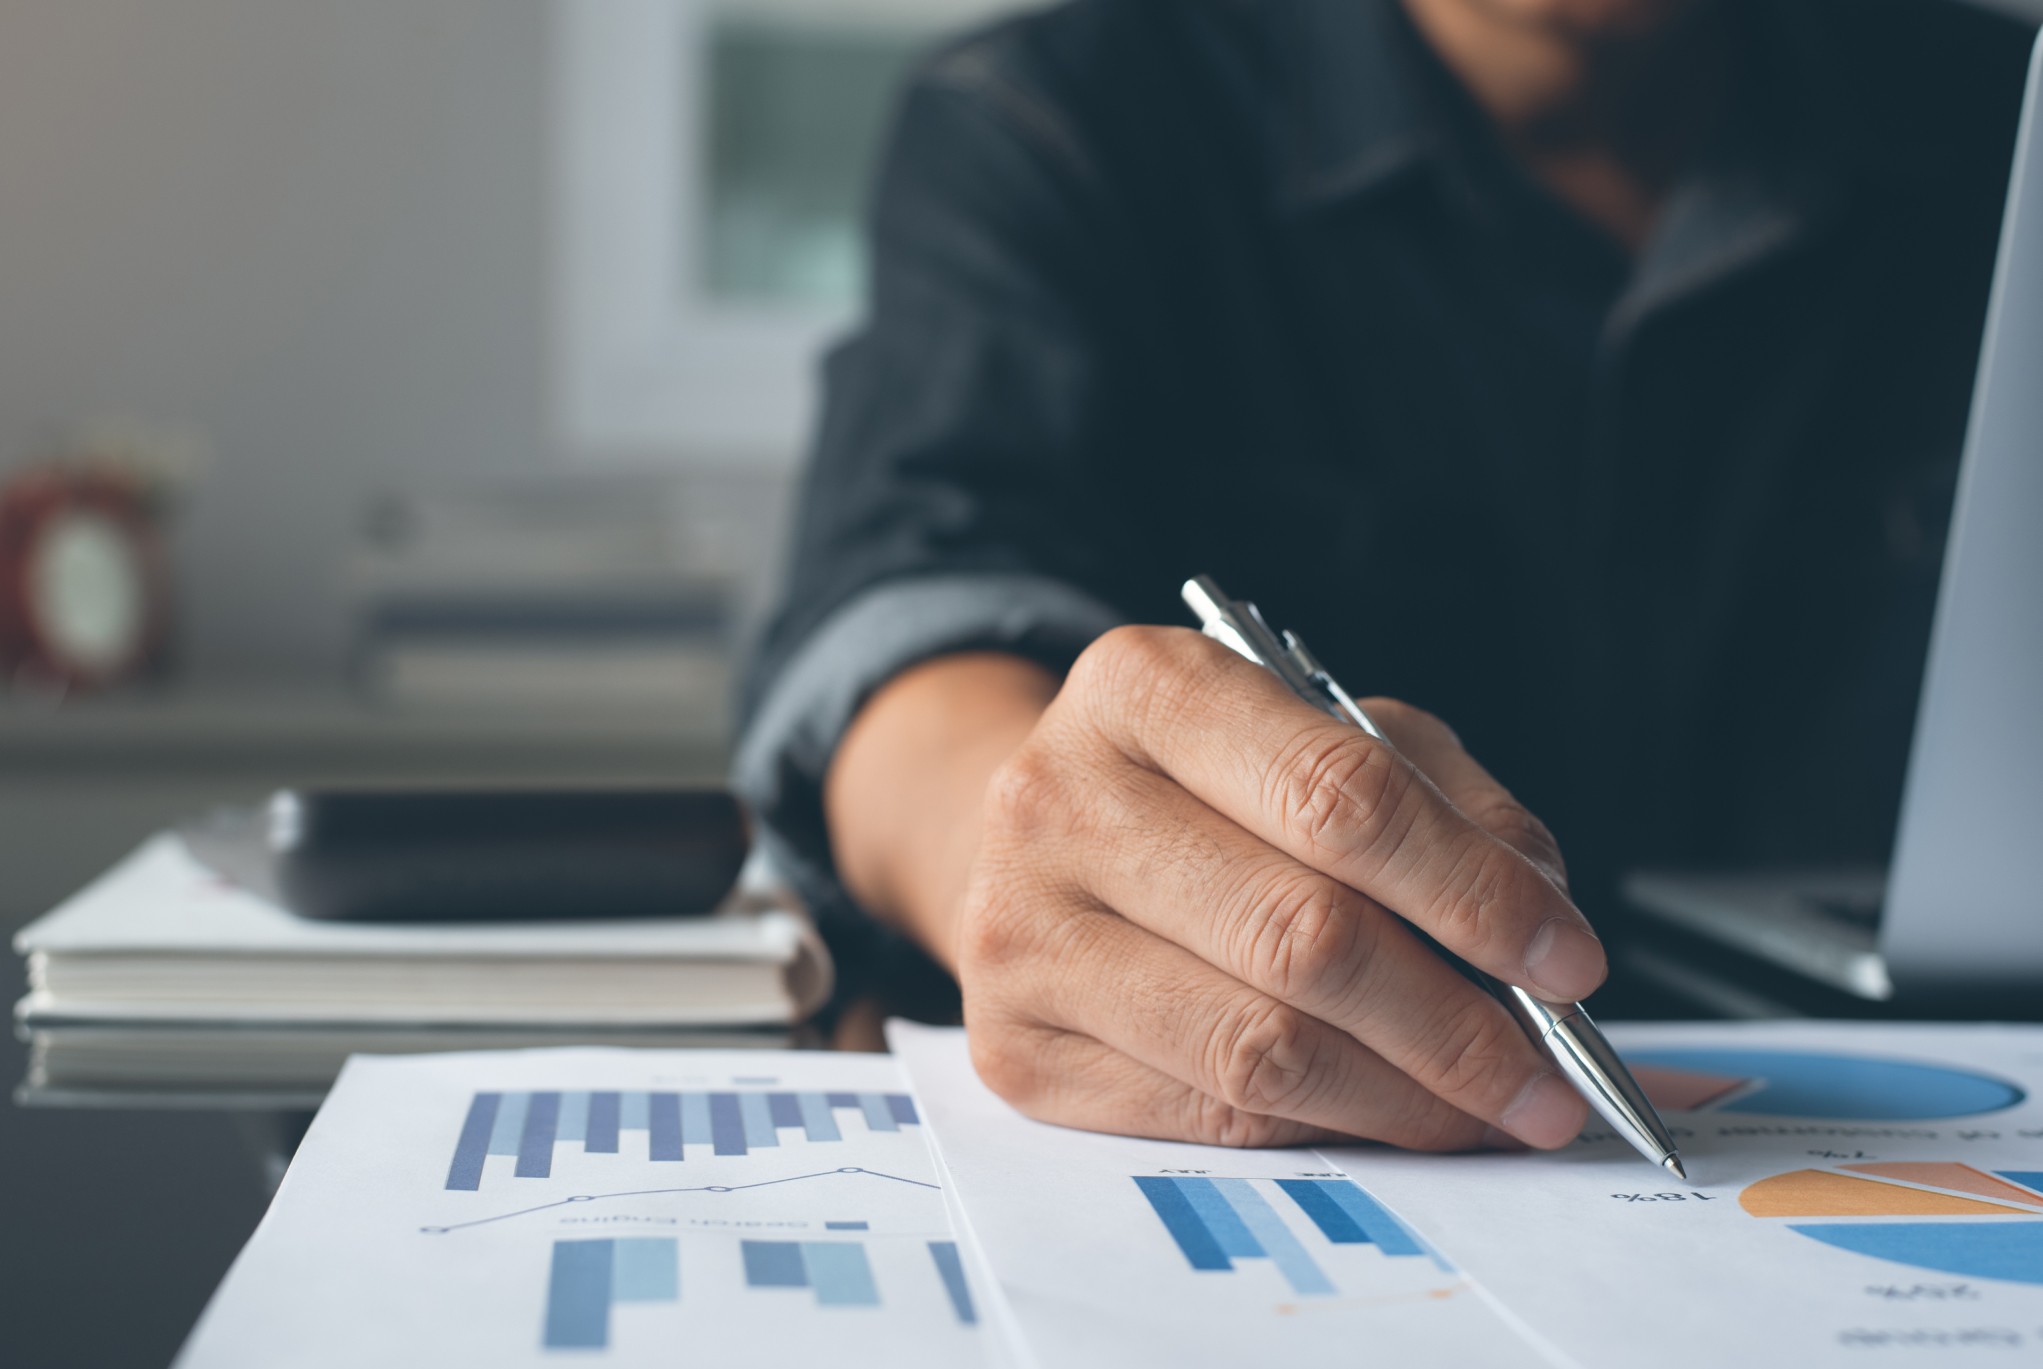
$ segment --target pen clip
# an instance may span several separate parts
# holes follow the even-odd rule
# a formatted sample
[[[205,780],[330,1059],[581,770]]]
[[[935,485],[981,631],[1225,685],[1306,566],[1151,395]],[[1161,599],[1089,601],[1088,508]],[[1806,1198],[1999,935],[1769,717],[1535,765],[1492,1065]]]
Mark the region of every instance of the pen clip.
[[[1388,739],[1295,633],[1272,629],[1253,602],[1229,598],[1209,576],[1200,575],[1184,583],[1182,596],[1200,620],[1202,632],[1240,655],[1271,670],[1290,687],[1296,696],[1340,721],[1350,722],[1381,741]]]

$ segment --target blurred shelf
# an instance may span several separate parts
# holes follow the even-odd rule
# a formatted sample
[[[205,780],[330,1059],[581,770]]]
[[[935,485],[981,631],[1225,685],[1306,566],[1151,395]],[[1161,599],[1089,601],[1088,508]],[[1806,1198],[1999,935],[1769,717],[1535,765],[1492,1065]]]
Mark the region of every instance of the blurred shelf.
[[[720,774],[729,750],[730,712],[725,700],[679,700],[669,709],[609,705],[430,707],[386,705],[336,689],[249,686],[125,693],[53,704],[0,698],[0,754],[11,779],[26,770],[45,772],[122,770],[301,771],[501,774],[523,770],[660,776]]]

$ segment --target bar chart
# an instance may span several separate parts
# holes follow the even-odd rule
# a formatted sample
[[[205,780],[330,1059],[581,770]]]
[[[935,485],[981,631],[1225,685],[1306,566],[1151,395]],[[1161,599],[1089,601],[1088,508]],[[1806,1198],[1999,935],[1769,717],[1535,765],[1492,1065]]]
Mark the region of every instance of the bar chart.
[[[679,1242],[671,1236],[555,1240],[552,1244],[541,1342],[546,1350],[601,1350],[612,1348],[612,1310],[627,1304],[679,1304],[681,1295]],[[802,1240],[743,1240],[737,1244],[746,1290],[806,1289],[814,1306],[826,1309],[878,1308],[883,1304],[879,1284],[866,1244],[858,1239]],[[956,1243],[949,1240],[918,1241],[929,1257],[928,1270],[940,1284],[952,1314],[960,1326],[976,1326],[978,1318]],[[831,1230],[863,1229],[865,1222],[826,1223]]]
[[[865,1245],[856,1241],[747,1240],[741,1242],[746,1287],[753,1289],[809,1289],[818,1307],[877,1307],[882,1301]],[[924,1243],[957,1321],[962,1325],[976,1325],[977,1315],[955,1241],[933,1240]],[[826,1222],[828,1229],[864,1228],[866,1223]]]
[[[552,1176],[557,1146],[577,1147],[584,1155],[607,1155],[654,1162],[681,1162],[692,1145],[702,1154],[736,1158],[791,1143],[802,1145],[838,1143],[851,1134],[891,1133],[920,1123],[913,1101],[906,1093],[748,1090],[706,1091],[614,1090],[474,1092],[459,1132],[443,1186],[450,1191],[480,1190],[492,1156],[507,1157],[511,1178],[542,1179]]]
[[[1316,1239],[1332,1246],[1372,1245],[1386,1258],[1436,1257],[1394,1216],[1350,1180],[1309,1178],[1265,1180],[1170,1175],[1131,1176],[1192,1269],[1204,1272],[1235,1271],[1237,1259],[1268,1259],[1298,1297],[1331,1297],[1340,1290],[1307,1244]],[[1302,1230],[1282,1213],[1276,1194],[1306,1220]]]
[[[568,1239],[553,1242],[542,1343],[549,1349],[604,1349],[610,1345],[612,1307],[628,1303],[671,1303],[679,1301],[678,1245],[672,1237],[622,1237],[601,1239]]]

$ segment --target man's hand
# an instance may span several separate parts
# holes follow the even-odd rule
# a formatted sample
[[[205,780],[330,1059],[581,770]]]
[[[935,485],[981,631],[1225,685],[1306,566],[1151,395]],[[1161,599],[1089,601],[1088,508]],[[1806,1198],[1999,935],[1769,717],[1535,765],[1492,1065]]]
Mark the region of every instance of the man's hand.
[[[991,1088],[1043,1121],[1129,1134],[1235,1145],[1279,1145],[1355,1136],[1432,1150],[1505,1143],[1560,1146],[1580,1130],[1587,1107],[1497,1003],[1422,944],[1415,926],[1491,975],[1564,1001],[1587,995],[1604,977],[1604,952],[1567,896],[1560,857],[1548,832],[1468,755],[1440,721],[1394,700],[1365,701],[1390,746],[1297,700],[1272,674],[1188,629],[1140,627],[1108,633],[1083,655],[1062,684],[1015,657],[942,658],[901,676],[865,706],[834,761],[825,799],[840,871],[864,903],[901,922],[960,975],[975,1064]]]
[[[1509,1142],[1557,1147],[1578,1133],[1587,1107],[1500,1005],[1421,944],[1415,926],[1487,973],[1560,1001],[1586,996],[1605,976],[1603,950],[1565,894],[1560,856],[1547,830],[1467,755],[1447,726],[1389,699],[1364,704],[1393,741],[1389,746],[1298,701],[1271,674],[1187,629],[1128,627],[1101,638],[1080,660],[1035,729],[990,781],[957,954],[975,1065],[993,1090],[1039,1119],[1105,1131],[1236,1145],[1290,1144],[1350,1135],[1428,1150]]]

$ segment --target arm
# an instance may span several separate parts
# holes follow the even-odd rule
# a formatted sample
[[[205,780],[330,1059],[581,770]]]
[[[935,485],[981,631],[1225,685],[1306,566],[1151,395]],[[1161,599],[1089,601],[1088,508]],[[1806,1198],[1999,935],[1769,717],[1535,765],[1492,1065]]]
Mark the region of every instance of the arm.
[[[944,657],[912,669],[885,686],[861,711],[839,746],[824,795],[833,851],[841,878],[862,907],[907,932],[954,975],[957,971],[958,917],[980,840],[980,811],[989,778],[1031,733],[1056,691],[1056,679],[1042,667],[1012,656],[981,653]]]

